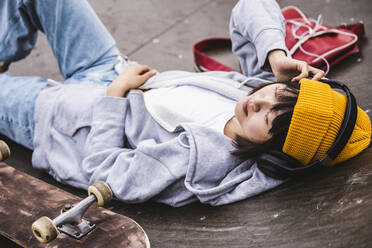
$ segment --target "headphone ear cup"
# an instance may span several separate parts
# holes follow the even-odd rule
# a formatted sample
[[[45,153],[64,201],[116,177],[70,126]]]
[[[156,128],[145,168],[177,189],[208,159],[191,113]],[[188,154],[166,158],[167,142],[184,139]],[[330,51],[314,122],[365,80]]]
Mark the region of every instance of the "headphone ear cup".
[[[282,152],[273,150],[266,153],[261,154],[257,159],[258,167],[264,174],[270,177],[283,180],[293,176],[293,172],[291,168],[299,167],[300,163],[295,159],[288,155]]]
[[[286,162],[281,159],[269,153],[262,153],[257,159],[258,168],[266,175],[273,178],[282,180],[288,178],[288,174],[279,164],[283,165]]]
[[[268,153],[274,156],[282,161],[285,161],[285,166],[289,168],[300,168],[304,166],[298,161],[298,160],[291,156],[283,152],[276,150],[270,150]]]

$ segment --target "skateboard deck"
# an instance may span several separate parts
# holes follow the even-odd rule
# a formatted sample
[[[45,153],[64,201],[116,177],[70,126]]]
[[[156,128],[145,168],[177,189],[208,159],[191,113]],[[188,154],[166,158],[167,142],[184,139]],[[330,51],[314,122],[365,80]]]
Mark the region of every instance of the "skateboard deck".
[[[84,218],[95,224],[95,228],[79,240],[73,238],[63,233],[59,234],[56,239],[46,244],[40,243],[33,235],[31,228],[32,223],[39,218],[43,216],[47,216],[52,219],[58,216],[65,204],[75,204],[83,199],[17,170],[4,162],[0,162],[0,234],[10,240],[22,247],[106,247],[130,247],[146,248],[150,247],[149,239],[140,225],[128,217],[117,214],[109,210],[99,207],[95,203],[84,213]]]

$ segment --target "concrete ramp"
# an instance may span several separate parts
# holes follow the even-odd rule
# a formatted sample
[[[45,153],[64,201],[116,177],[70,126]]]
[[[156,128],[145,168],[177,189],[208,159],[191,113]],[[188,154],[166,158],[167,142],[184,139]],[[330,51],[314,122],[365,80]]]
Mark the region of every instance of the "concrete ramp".
[[[309,248],[338,247],[372,247],[372,152],[370,148],[361,155],[336,167],[309,178],[294,180],[263,194],[241,202],[221,207],[212,207],[196,204],[180,208],[173,208],[153,203],[129,205],[116,202],[111,206],[112,210],[135,219],[148,232],[152,247],[167,248],[251,247]],[[90,0],[92,5],[117,41],[119,47],[124,54],[129,54],[132,59],[151,66],[161,71],[173,69],[193,70],[192,44],[202,38],[228,35],[228,23],[230,12],[236,0],[149,0],[135,1],[131,0],[109,1]],[[296,0],[279,0],[280,6],[295,5],[314,18],[323,13],[324,23],[334,26],[344,23],[353,23],[363,19],[365,25],[367,38],[360,42],[361,53],[347,59],[332,69],[328,77],[338,79],[348,84],[363,109],[372,109],[372,47],[369,41],[372,34],[372,6],[369,0],[324,0],[320,1]],[[46,78],[61,79],[57,68],[45,38],[41,36],[35,49],[27,59],[12,65],[11,72],[16,75],[40,75]],[[84,196],[85,192],[60,184],[44,173],[31,168],[31,152],[11,142],[13,157],[6,162],[14,164],[16,168],[80,196]]]

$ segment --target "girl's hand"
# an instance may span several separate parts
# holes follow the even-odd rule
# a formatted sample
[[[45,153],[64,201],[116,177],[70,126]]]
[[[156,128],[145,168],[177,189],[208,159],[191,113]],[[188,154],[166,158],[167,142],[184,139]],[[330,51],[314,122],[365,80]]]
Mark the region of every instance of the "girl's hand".
[[[117,78],[111,83],[107,89],[106,95],[109,96],[123,97],[129,90],[137,88],[147,81],[150,78],[156,74],[156,71],[148,66],[140,65],[142,66],[132,66],[127,68],[117,76]]]
[[[281,82],[286,81],[291,79],[292,82],[301,80],[300,79],[309,77],[311,75],[313,76],[312,80],[318,80],[322,78],[325,74],[322,70],[315,68],[307,64],[306,62],[294,59],[289,58],[286,56],[284,51],[280,50],[274,50],[269,53],[268,58],[270,64],[277,81]]]

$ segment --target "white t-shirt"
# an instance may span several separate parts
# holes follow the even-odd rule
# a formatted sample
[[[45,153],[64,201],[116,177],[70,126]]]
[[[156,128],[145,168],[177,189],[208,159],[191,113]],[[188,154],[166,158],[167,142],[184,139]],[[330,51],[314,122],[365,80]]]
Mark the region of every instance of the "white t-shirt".
[[[237,102],[213,91],[195,86],[187,85],[180,86],[163,88],[153,89],[144,93],[146,107],[156,108],[159,115],[164,114],[164,115],[172,118],[171,122],[180,124],[183,123],[193,123],[212,128],[213,129],[223,134],[226,123],[234,116],[234,111],[236,103]],[[159,120],[162,120],[161,115]]]

